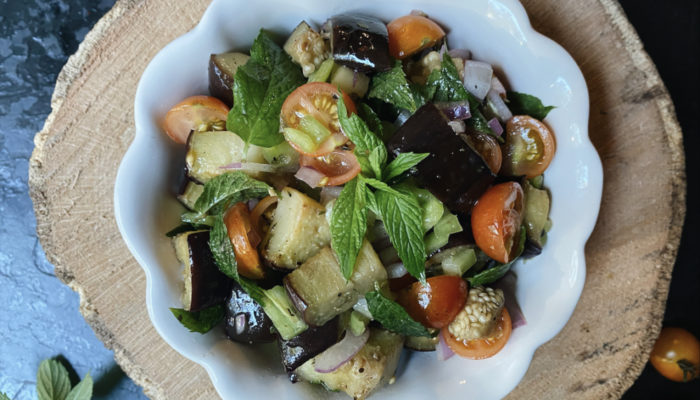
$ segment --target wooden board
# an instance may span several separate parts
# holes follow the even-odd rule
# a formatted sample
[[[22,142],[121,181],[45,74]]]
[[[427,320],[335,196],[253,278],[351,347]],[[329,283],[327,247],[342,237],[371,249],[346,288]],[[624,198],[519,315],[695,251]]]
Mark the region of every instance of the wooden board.
[[[682,137],[667,90],[618,4],[613,0],[524,0],[535,28],[562,44],[580,65],[589,86],[591,102],[590,135],[603,160],[605,179],[600,219],[586,249],[588,272],[583,294],[571,320],[557,337],[537,350],[526,376],[509,398],[594,399],[619,397],[641,372],[660,326],[685,210],[685,186]],[[118,165],[134,135],[133,104],[137,81],[151,58],[167,43],[195,26],[207,5],[208,1],[121,0],[93,29],[61,72],[52,101],[53,112],[35,139],[36,148],[30,163],[30,187],[38,222],[37,231],[48,258],[56,267],[56,275],[80,294],[82,313],[106,346],[114,350],[117,362],[154,399],[216,398],[216,393],[203,368],[177,354],[158,335],[149,321],[145,304],[145,275],[123,243],[113,216],[113,185]]]

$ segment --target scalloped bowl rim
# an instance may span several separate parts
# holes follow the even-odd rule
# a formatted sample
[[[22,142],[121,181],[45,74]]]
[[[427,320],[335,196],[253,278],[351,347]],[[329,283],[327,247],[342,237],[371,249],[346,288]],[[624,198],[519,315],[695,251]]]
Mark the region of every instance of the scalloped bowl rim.
[[[227,341],[221,329],[202,335],[187,332],[170,314],[167,307],[179,307],[179,266],[164,232],[177,223],[177,216],[181,209],[172,195],[176,175],[172,169],[183,152],[161,133],[159,125],[166,111],[181,98],[206,92],[206,65],[208,54],[248,46],[260,27],[288,33],[300,19],[306,19],[319,24],[323,18],[345,10],[373,13],[387,20],[419,7],[450,29],[449,42],[473,50],[474,56],[502,68],[513,89],[538,95],[545,103],[559,106],[545,119],[557,135],[558,151],[546,176],[553,198],[551,215],[554,225],[542,255],[514,266],[519,280],[516,294],[529,323],[516,329],[505,349],[491,359],[475,361],[454,357],[440,364],[431,353],[403,353],[395,384],[380,390],[374,397],[378,399],[421,398],[432,396],[455,398],[466,392],[477,398],[501,398],[511,391],[524,376],[535,350],[558,333],[568,321],[580,296],[585,279],[584,246],[594,227],[599,210],[602,190],[602,167],[598,154],[588,138],[589,98],[583,75],[570,55],[560,45],[533,30],[523,6],[515,0],[476,0],[459,4],[454,1],[355,1],[350,8],[317,0],[297,1],[293,7],[280,0],[268,1],[279,6],[236,8],[244,2],[237,0],[214,0],[194,29],[171,42],[153,58],[140,79],[135,100],[136,134],[119,167],[114,192],[116,222],[128,248],[145,271],[147,282],[146,300],[150,319],[161,337],[181,354],[205,367],[220,397],[336,398],[340,396],[304,384],[290,385],[281,368],[275,364],[274,347],[269,345],[256,350]],[[239,11],[235,25],[224,20],[231,10]],[[477,39],[480,34],[499,45],[489,46]],[[499,385],[493,385],[494,371],[499,373]],[[529,63],[520,63],[519,55],[526,55]],[[464,17],[466,22],[458,24],[455,14]],[[456,31],[471,39],[463,41]]]

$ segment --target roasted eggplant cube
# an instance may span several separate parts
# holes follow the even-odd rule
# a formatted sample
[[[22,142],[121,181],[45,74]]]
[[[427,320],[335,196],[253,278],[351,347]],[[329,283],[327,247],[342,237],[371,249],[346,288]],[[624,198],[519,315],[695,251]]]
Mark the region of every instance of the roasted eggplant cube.
[[[391,381],[396,371],[403,345],[403,337],[399,335],[380,329],[372,328],[369,339],[363,348],[353,357],[333,372],[321,373],[315,370],[314,359],[307,361],[293,373],[301,380],[315,383],[319,383],[328,389],[334,391],[343,391],[354,399],[359,400],[365,399],[378,389]]]
[[[403,152],[430,153],[428,157],[417,165],[415,177],[420,185],[426,188],[447,206],[454,213],[468,214],[472,207],[493,181],[495,177],[482,157],[452,130],[445,115],[434,105],[429,103],[417,110],[397,131],[388,144],[389,151],[395,156]]]
[[[228,337],[232,340],[238,342],[252,344],[272,342],[276,337],[272,331],[273,325],[270,319],[265,313],[260,305],[252,299],[248,293],[244,291],[238,283],[233,282],[231,292],[226,304],[225,330]]]
[[[305,261],[315,254],[322,248],[330,243],[330,230],[325,215],[325,208],[320,204],[308,196],[294,189],[287,187],[282,190],[273,217],[271,225],[262,247],[262,254],[265,259],[272,267],[289,270],[297,268]]]
[[[173,238],[173,244],[175,248],[177,257],[184,266],[183,274],[184,286],[182,301],[184,309],[190,311],[195,312],[217,304],[223,303],[230,293],[232,280],[220,272],[214,261],[209,245],[209,231],[194,231],[180,234]]]
[[[279,346],[283,365],[289,374],[304,363],[322,352],[337,342],[339,338],[340,330],[339,318],[337,316],[325,324],[318,327],[311,327],[300,334],[289,340],[279,339]],[[294,381],[294,376],[290,374],[290,378]]]
[[[234,52],[229,53],[215,54],[210,55],[209,70],[209,90],[211,95],[218,98],[230,107],[233,105],[233,89],[235,73],[238,67],[247,63],[250,57],[246,54]]]
[[[389,53],[387,26],[380,20],[376,18],[362,15],[350,14],[342,14],[330,18],[323,29],[330,32],[331,49],[334,61],[349,68],[365,73],[384,71],[391,69],[393,63]]]
[[[349,280],[345,279],[341,272],[339,263],[333,250],[329,247],[324,248],[317,254],[284,278],[285,287],[296,308],[301,312],[305,321],[312,326],[320,326],[339,314],[352,308],[359,298],[374,288],[375,282],[387,281],[387,273],[372,246],[365,239],[358,255],[354,271]]]

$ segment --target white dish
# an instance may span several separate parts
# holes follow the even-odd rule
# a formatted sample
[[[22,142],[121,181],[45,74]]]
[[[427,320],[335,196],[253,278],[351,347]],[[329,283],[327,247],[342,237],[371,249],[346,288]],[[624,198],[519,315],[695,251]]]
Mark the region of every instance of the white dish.
[[[416,9],[423,10],[449,30],[449,42],[452,48],[470,48],[474,58],[492,63],[500,70],[512,89],[538,96],[546,103],[558,106],[546,120],[556,134],[558,147],[556,156],[546,174],[546,183],[552,193],[551,219],[555,222],[541,256],[514,267],[519,277],[517,297],[528,322],[526,326],[517,328],[505,348],[492,359],[473,361],[454,357],[445,362],[437,361],[435,353],[406,353],[397,373],[396,383],[379,391],[373,398],[380,399],[472,398],[483,399],[501,398],[511,391],[523,377],[536,348],[558,333],[570,317],[579,298],[585,278],[584,245],[594,226],[599,209],[602,187],[602,167],[598,156],[587,135],[589,103],[586,85],[580,70],[566,51],[551,40],[534,31],[522,6],[516,0],[424,1],[395,1],[355,0],[350,6],[321,0],[246,2],[238,0],[214,0],[196,27],[167,46],[154,57],[141,78],[135,101],[136,136],[120,165],[115,187],[116,219],[125,242],[146,273],[148,311],[156,330],[174,349],[205,368],[222,399],[266,398],[287,399],[344,397],[306,384],[290,384],[279,363],[273,345],[255,349],[228,341],[221,329],[202,335],[190,333],[177,322],[167,308],[180,306],[180,267],[170,243],[164,233],[176,225],[182,208],[172,194],[182,172],[175,167],[182,158],[182,150],[161,133],[160,122],[170,107],[187,96],[207,93],[207,66],[209,54],[235,49],[247,50],[261,27],[286,35],[303,19],[319,25],[332,15],[347,11],[357,11],[377,16],[387,21]]]

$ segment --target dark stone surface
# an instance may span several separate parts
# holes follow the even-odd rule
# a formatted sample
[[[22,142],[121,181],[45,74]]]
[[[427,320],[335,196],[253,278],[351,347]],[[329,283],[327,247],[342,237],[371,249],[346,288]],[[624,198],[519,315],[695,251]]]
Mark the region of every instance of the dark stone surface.
[[[35,399],[35,374],[39,362],[46,358],[62,355],[71,362],[79,377],[88,372],[96,379],[95,398],[124,399],[146,398],[140,389],[124,375],[114,363],[112,353],[102,345],[78,312],[78,296],[54,277],[53,268],[46,260],[35,234],[35,221],[27,187],[28,159],[33,148],[33,136],[41,127],[50,110],[50,99],[58,72],[90,28],[113,4],[114,0],[0,0],[0,214],[4,217],[0,226],[0,301],[4,306],[0,314],[0,392],[5,392],[13,399]],[[662,4],[649,0],[621,0],[622,4],[645,44],[671,93],[685,137],[688,184],[688,212],[677,263],[675,268],[664,324],[686,327],[700,338],[700,261],[690,246],[700,241],[699,182],[700,164],[693,151],[699,151],[700,79],[700,4],[695,0],[676,0]],[[670,398],[698,398],[700,383],[680,384],[664,380],[648,365],[638,382],[625,395],[624,399]]]

